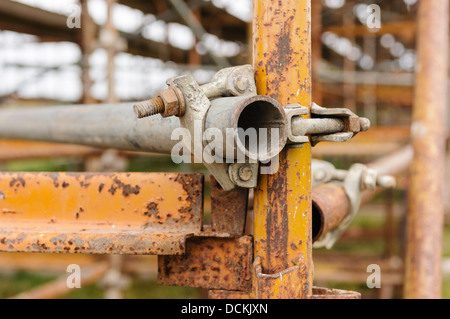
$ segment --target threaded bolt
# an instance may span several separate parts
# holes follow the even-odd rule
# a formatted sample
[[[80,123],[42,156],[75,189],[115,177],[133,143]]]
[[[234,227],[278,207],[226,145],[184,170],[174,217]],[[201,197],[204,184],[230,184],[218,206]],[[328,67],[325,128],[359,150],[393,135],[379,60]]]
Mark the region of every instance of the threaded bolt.
[[[361,126],[360,131],[363,132],[369,130],[371,124],[369,119],[365,118],[360,118],[360,128]]]
[[[161,97],[157,97],[152,99],[135,104],[133,107],[134,112],[138,118],[143,118],[158,114],[162,114],[164,112],[165,108],[164,102],[162,98]]]

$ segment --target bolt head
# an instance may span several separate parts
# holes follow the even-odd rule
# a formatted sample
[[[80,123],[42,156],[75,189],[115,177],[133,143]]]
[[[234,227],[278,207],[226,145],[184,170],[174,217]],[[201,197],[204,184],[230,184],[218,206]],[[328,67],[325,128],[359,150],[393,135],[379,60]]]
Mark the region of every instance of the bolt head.
[[[253,175],[252,170],[250,166],[244,165],[239,168],[239,178],[243,181],[248,181],[251,179]]]
[[[244,92],[248,89],[250,84],[249,81],[246,77],[242,76],[238,76],[235,81],[235,86],[238,91],[242,93],[243,92]]]

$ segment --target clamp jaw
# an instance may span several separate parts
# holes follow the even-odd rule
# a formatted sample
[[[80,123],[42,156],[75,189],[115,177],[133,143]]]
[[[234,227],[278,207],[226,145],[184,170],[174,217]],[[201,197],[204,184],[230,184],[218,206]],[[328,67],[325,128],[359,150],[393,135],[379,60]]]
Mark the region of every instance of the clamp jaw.
[[[288,125],[288,138],[290,144],[301,144],[310,142],[314,146],[321,142],[344,142],[349,140],[359,132],[366,131],[370,128],[370,121],[366,118],[361,118],[349,110],[344,108],[324,108],[314,103],[310,109],[311,119],[306,119],[301,116],[308,114],[308,108],[302,106],[298,104],[290,104],[285,107],[286,116],[290,125]]]

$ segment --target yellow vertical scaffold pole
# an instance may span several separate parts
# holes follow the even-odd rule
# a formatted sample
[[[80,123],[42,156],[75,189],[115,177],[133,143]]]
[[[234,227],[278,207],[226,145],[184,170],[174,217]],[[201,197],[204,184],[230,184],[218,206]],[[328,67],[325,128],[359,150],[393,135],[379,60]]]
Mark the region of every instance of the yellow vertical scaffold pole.
[[[279,169],[274,175],[261,175],[254,195],[254,224],[255,258],[261,262],[261,269],[264,274],[275,274],[301,263],[306,266],[303,294],[293,296],[290,291],[276,292],[258,295],[259,298],[302,298],[311,293],[312,286],[311,227],[311,144],[304,144],[302,148],[287,148],[279,155]],[[253,62],[256,73],[258,94],[271,96],[276,99],[283,105],[298,103],[309,108],[311,103],[311,0],[253,0]]]

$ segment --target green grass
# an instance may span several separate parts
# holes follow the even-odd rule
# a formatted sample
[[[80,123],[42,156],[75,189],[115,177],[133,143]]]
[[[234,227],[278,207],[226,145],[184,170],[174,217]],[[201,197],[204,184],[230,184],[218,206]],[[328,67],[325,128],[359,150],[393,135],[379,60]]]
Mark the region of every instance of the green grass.
[[[0,297],[2,299],[11,297],[35,287],[36,287],[57,278],[54,276],[31,273],[29,272],[19,271],[13,273],[9,275],[4,274],[0,275]]]
[[[80,159],[77,159],[53,159],[31,160],[22,160],[18,161],[8,162],[2,167],[2,170],[13,172],[52,172],[69,171],[76,172],[82,170],[82,164]]]
[[[131,282],[131,286],[122,293],[124,293],[123,297],[126,299],[196,299],[200,297],[199,290],[194,288],[174,287],[167,287],[159,285],[153,280],[140,280],[136,279]],[[105,297],[103,291],[98,284],[93,284],[79,289],[75,289],[68,295],[61,298],[65,299],[101,299]]]
[[[145,280],[133,279],[128,289],[124,290],[124,299],[196,299],[201,297],[199,289],[179,287],[167,287],[158,285],[155,280]],[[59,277],[48,275],[38,274],[30,272],[19,271],[8,275],[4,274],[0,275],[0,299],[10,298],[16,295],[34,288],[38,287],[43,284],[50,282]],[[72,289],[72,292],[67,295],[61,297],[61,299],[104,299],[104,290],[96,283],[85,287]]]

